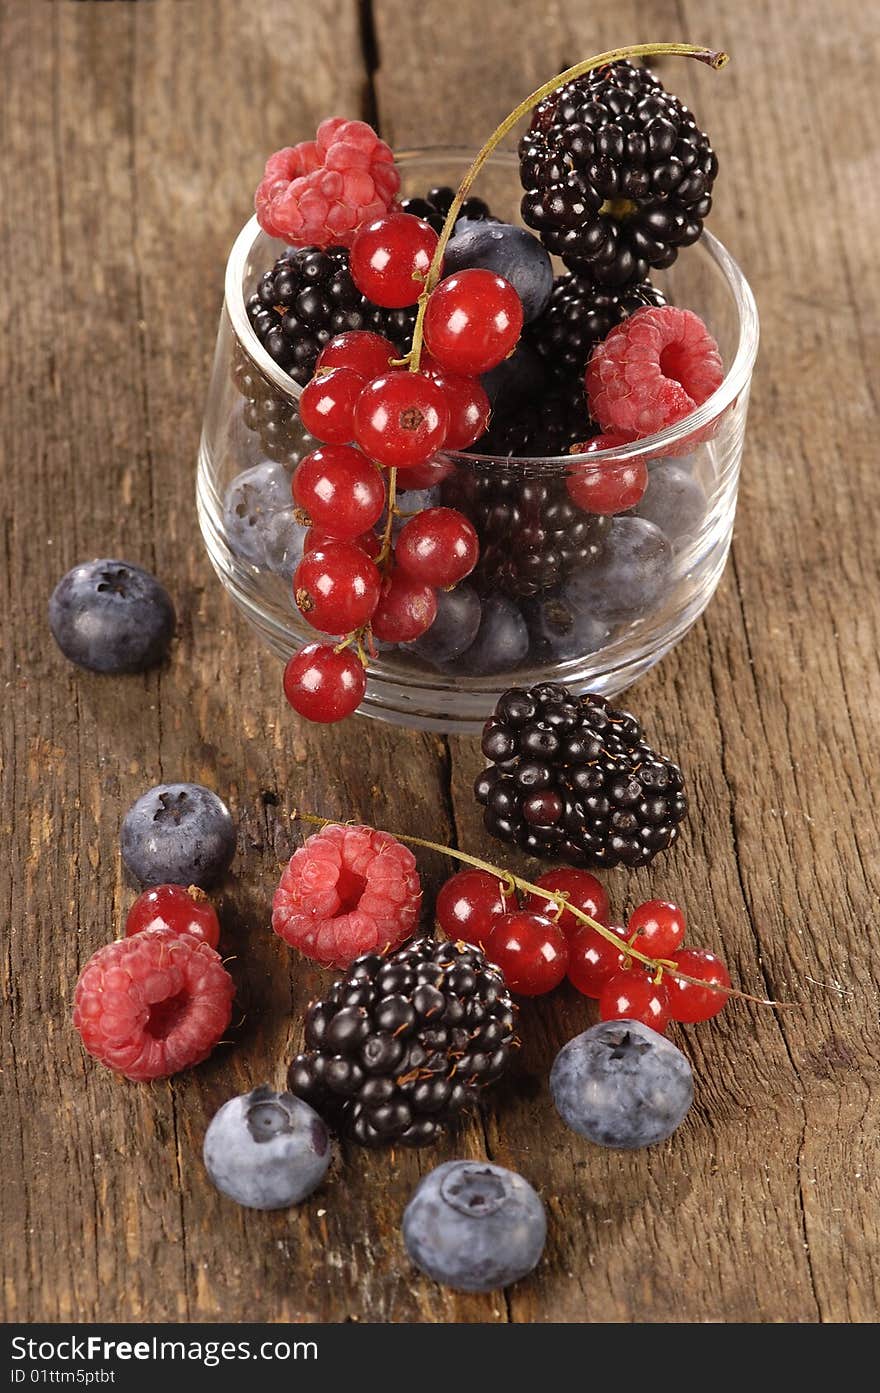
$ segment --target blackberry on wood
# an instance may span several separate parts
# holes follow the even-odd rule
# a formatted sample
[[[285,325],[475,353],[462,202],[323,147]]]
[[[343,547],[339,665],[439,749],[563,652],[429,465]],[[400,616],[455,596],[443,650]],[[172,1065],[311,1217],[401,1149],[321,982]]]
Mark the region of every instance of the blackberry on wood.
[[[499,840],[515,843],[531,855],[563,860],[580,867],[644,866],[676,840],[688,807],[680,767],[650,748],[635,717],[596,695],[576,696],[559,684],[541,684],[528,690],[513,688],[503,694],[483,731],[482,751],[492,763],[475,781],[476,800],[485,806],[486,829]]]
[[[247,303],[247,312],[255,332],[269,355],[301,386],[312,378],[318,354],[332,336],[354,330],[373,330],[388,337],[402,353],[410,346],[417,306],[389,310],[375,306],[358,291],[350,274],[348,249],[341,247],[288,248],[262,277]]]
[[[470,580],[483,594],[499,589],[516,598],[531,596],[557,585],[573,570],[588,566],[602,554],[610,519],[582,512],[569,498],[563,478],[523,478],[518,470],[484,469],[476,463],[473,470],[461,470],[443,485],[444,501],[468,515],[478,534],[481,558]]]
[[[306,1051],[292,1060],[287,1077],[290,1091],[312,1105],[338,1132],[371,1148],[395,1144],[422,1146],[434,1142],[445,1125],[477,1094],[478,1089],[497,1080],[506,1068],[515,1040],[515,1009],[500,973],[476,946],[425,938],[410,942],[387,957],[369,953],[357,959],[324,1000],[312,1004],[306,1018]]]
[[[663,293],[647,280],[618,291],[594,285],[589,279],[570,273],[556,278],[549,303],[542,314],[526,331],[527,340],[557,373],[575,375],[583,393],[583,377],[592,349],[619,323],[642,307],[666,305]]]
[[[539,233],[548,250],[561,256],[568,267],[604,286],[623,286],[644,280],[649,267],[666,268],[676,259],[678,248],[697,241],[711,206],[711,192],[719,164],[706,134],[699,130],[689,110],[648,70],[620,61],[595,70],[561,87],[535,109],[530,130],[523,136],[519,147],[521,181],[526,192],[522,202],[522,219]]]

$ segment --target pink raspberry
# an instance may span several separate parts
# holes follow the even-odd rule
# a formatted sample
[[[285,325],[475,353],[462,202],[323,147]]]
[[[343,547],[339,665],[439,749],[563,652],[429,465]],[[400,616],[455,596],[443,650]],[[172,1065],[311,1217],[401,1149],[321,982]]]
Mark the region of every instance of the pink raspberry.
[[[701,404],[718,388],[723,378],[723,365],[717,344],[701,319],[692,311],[668,305],[641,309],[612,329],[603,342],[594,349],[587,366],[585,379],[590,413],[603,430],[639,438],[653,434],[681,420]]]
[[[414,855],[388,833],[363,826],[327,826],[295,852],[284,871],[273,900],[272,928],[289,944],[326,966],[347,967],[357,956],[373,951],[391,951],[410,935],[418,921],[422,895]]]
[[[295,246],[350,246],[359,227],[385,214],[399,191],[400,179],[392,151],[366,122],[335,117],[324,120],[317,130],[316,139],[279,150],[270,156],[254,199],[259,224],[271,236],[280,238]]]
[[[110,1068],[137,1082],[169,1076],[206,1059],[229,1026],[234,984],[215,949],[193,935],[163,928],[148,930],[104,946],[93,955],[83,969],[75,990],[73,1022],[87,1051]]]

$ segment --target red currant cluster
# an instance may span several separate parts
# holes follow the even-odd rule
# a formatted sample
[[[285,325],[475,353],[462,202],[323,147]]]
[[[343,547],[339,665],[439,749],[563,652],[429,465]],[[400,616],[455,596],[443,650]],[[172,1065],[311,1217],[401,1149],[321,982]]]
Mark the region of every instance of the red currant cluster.
[[[548,898],[531,891],[521,906],[512,887],[485,870],[467,870],[454,875],[444,884],[437,898],[436,919],[448,937],[477,943],[501,970],[511,991],[526,996],[544,995],[567,978],[581,994],[599,1001],[599,1019],[637,1019],[662,1034],[670,1020],[691,1023],[711,1018],[725,1006],[730,978],[724,963],[707,949],[682,949],[686,919],[681,909],[669,902],[650,899],[634,909],[625,927],[611,927],[609,897],[598,879],[586,871],[560,867],[546,872],[534,885],[560,898]],[[615,934],[620,943],[612,941],[571,913],[572,906]],[[653,962],[650,968],[623,951],[623,942]]]
[[[398,492],[436,485],[452,467],[437,451],[464,449],[485,433],[490,405],[478,377],[503,360],[515,347],[524,321],[520,296],[504,278],[477,267],[447,277],[428,295],[425,286],[439,238],[426,221],[398,211],[367,224],[353,239],[350,268],[358,289],[376,305],[395,309],[421,301],[413,348],[407,360],[396,360],[392,342],[370,331],[354,331],[334,337],[319,355],[315,375],[303,391],[299,407],[303,424],[323,445],[300,461],[293,478],[293,499],[310,528],[294,582],[295,604],[316,630],[342,638],[342,643],[309,645],[288,662],[284,682],[286,698],[299,713],[318,722],[338,721],[355,710],[364,695],[366,652],[373,639],[395,644],[414,642],[432,625],[437,611],[436,589],[451,589],[474,569],[480,551],[473,523],[454,508],[434,507],[409,517],[394,537]],[[385,515],[382,536],[374,530]]]

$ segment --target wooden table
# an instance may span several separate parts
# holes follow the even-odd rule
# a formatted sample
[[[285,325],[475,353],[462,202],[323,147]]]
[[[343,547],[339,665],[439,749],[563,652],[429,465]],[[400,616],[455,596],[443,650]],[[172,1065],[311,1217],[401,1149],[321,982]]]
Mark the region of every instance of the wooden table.
[[[864,1321],[877,1318],[880,1281],[878,954],[880,704],[876,432],[878,167],[868,106],[879,55],[869,5],[801,0],[508,3],[323,0],[33,4],[13,0],[2,14],[3,332],[0,342],[4,467],[2,781],[4,992],[1,1152],[5,1317],[12,1320],[711,1321]],[[721,950],[744,989],[797,1003],[784,1013],[735,1003],[715,1022],[685,1034],[699,1086],[691,1116],[670,1144],[633,1156],[601,1152],[562,1129],[548,1101],[545,1078],[554,1051],[592,1018],[582,999],[563,991],[526,1009],[520,1061],[459,1138],[425,1154],[344,1152],[319,1196],[295,1211],[264,1215],[234,1208],[207,1184],[199,1155],[206,1123],[221,1101],[265,1078],[280,1084],[309,998],[327,980],[268,932],[268,908],[279,868],[295,843],[294,804],[492,852],[469,788],[481,761],[476,743],[355,722],[326,731],[301,724],[281,702],[278,663],[261,650],[215,579],[200,542],[193,499],[195,454],[227,254],[269,150],[306,136],[328,112],[366,116],[396,145],[481,140],[520,97],[565,64],[618,43],[652,38],[697,40],[730,50],[734,61],[721,76],[678,61],[662,70],[711,131],[722,162],[711,226],[740,260],[757,294],[763,325],[733,557],[708,615],[631,697],[659,745],[686,764],[694,805],[686,836],[652,873],[608,877],[616,904],[660,893],[686,905],[695,939]],[[86,1058],[68,1020],[74,983],[84,959],[118,932],[131,897],[118,858],[119,821],[135,796],[162,778],[200,780],[227,796],[240,821],[239,853],[219,905],[248,1015],[237,1042],[195,1072],[150,1087],[124,1084]],[[504,1295],[460,1297],[413,1275],[397,1236],[401,1211],[420,1173],[455,1154],[492,1158],[529,1175],[549,1207],[549,1243],[539,1272]],[[54,582],[76,560],[114,554],[154,567],[176,597],[181,626],[169,666],[142,678],[100,679],[66,666],[48,635],[45,605]],[[451,865],[426,855],[421,866],[432,889]]]

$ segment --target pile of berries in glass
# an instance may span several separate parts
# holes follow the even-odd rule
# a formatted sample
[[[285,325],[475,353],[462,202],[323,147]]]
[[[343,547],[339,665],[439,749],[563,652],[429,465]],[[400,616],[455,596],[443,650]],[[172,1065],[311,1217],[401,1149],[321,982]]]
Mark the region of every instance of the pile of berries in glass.
[[[597,1145],[628,1150],[664,1142],[684,1120],[694,1095],[691,1064],[664,1033],[671,1022],[698,1022],[718,1014],[733,991],[724,963],[708,949],[685,946],[685,914],[675,903],[648,899],[614,926],[606,888],[587,867],[643,866],[676,841],[687,807],[680,768],[648,745],[636,717],[595,696],[577,696],[559,684],[504,692],[482,735],[489,764],[475,785],[491,834],[550,860],[566,859],[533,882],[484,861],[415,837],[300,815],[321,827],[296,850],[281,874],[272,905],[272,928],[289,946],[325,967],[343,971],[306,1013],[303,1050],[289,1064],[284,1092],[263,1084],[225,1103],[206,1129],[203,1160],[218,1190],[242,1205],[269,1210],[297,1204],[318,1188],[330,1163],[332,1130],[350,1162],[350,1143],[372,1148],[432,1145],[504,1074],[529,1024],[529,1000],[565,985],[598,1002],[599,1021],[561,1046],[549,1075],[549,1094],[563,1125]],[[84,968],[75,992],[74,1022],[89,1053],[129,1079],[150,1082],[201,1062],[228,1036],[235,985],[217,950],[221,925],[203,890],[228,871],[235,849],[235,827],[225,806],[210,789],[179,784],[156,786],[136,801],[124,819],[120,847],[128,871],[147,888],[128,912],[124,938],[98,950]],[[402,1216],[403,1243],[411,1259],[428,1275],[463,1291],[489,1291],[524,1276],[538,1264],[546,1236],[545,1206],[524,1177],[488,1162],[454,1159],[425,1174]],[[441,851],[467,865],[442,885],[428,923],[416,858],[406,843]],[[550,800],[566,809],[557,835],[548,832],[534,812]]]
[[[313,140],[272,154],[256,194],[257,218],[266,233],[291,245],[261,277],[246,306],[251,325],[268,355],[302,388],[298,415],[241,352],[233,375],[246,400],[245,420],[270,458],[233,479],[224,503],[227,535],[238,555],[291,578],[295,605],[318,634],[287,665],[283,688],[292,707],[312,721],[335,722],[355,710],[365,694],[367,661],[393,644],[435,670],[474,677],[545,667],[596,652],[656,608],[675,582],[677,547],[698,532],[708,506],[695,451],[708,437],[697,431],[659,459],[629,451],[619,461],[595,451],[620,451],[682,420],[716,392],[724,373],[717,343],[695,312],[669,303],[649,278],[700,237],[718,167],[711,145],[685,106],[647,69],[622,61],[585,72],[538,103],[520,147],[524,227],[498,221],[465,183],[399,201],[400,175],[390,150],[364,122],[327,119]],[[529,469],[526,461],[564,456],[558,473]],[[565,265],[555,279],[551,253]]]

